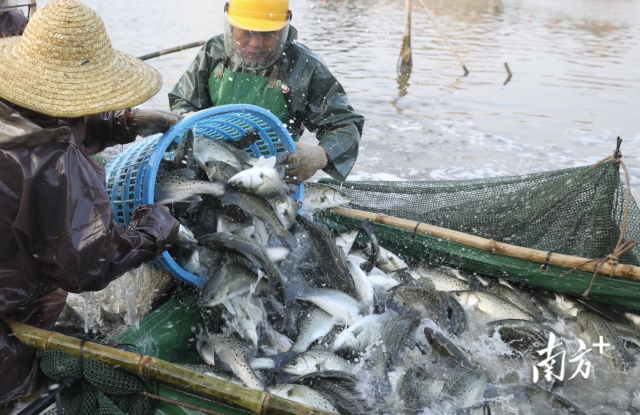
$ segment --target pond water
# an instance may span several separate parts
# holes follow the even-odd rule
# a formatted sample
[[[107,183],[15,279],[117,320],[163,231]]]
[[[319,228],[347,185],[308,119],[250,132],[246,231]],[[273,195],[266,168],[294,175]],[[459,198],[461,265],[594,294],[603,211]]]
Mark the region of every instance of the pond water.
[[[351,180],[383,179],[434,180],[474,178],[535,172],[593,163],[611,154],[617,135],[624,139],[622,150],[636,198],[640,197],[640,130],[636,119],[640,106],[640,3],[626,0],[514,0],[507,2],[496,0],[432,0],[425,2],[471,73],[466,76],[418,2],[413,0],[412,31],[413,71],[407,83],[398,78],[396,66],[404,31],[404,2],[400,0],[326,0],[291,0],[290,4],[301,41],[322,57],[346,89],[353,107],[367,117],[359,159],[352,173]],[[115,47],[136,56],[207,38],[222,32],[224,0],[197,0],[142,2],[85,0],[102,16]],[[167,94],[196,55],[197,48],[147,61],[163,73],[164,89],[145,105],[167,109]],[[507,84],[506,61],[513,75]],[[313,142],[313,134],[306,133],[302,140]]]

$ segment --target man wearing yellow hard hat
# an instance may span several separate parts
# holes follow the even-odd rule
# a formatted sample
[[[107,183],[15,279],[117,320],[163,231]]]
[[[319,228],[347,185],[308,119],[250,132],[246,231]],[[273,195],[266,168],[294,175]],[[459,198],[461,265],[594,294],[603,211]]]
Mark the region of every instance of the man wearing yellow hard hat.
[[[305,128],[317,134],[319,145],[297,143],[298,149],[288,160],[297,168],[287,171],[287,181],[300,184],[321,169],[341,181],[349,174],[357,158],[359,141],[365,118],[353,111],[343,88],[318,56],[297,41],[297,30],[289,24],[292,17],[287,0],[231,0],[225,7],[225,33],[209,40],[169,95],[171,110],[180,115],[215,106],[231,104],[253,104],[269,110],[285,124],[295,140],[299,139]]]

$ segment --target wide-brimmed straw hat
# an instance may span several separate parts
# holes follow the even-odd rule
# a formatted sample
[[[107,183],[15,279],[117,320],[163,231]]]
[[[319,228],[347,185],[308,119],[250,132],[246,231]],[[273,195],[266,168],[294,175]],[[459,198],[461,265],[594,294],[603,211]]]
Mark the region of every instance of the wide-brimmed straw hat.
[[[0,97],[26,108],[51,116],[71,118],[108,111],[129,108],[144,102],[156,94],[162,86],[162,79],[157,70],[138,59],[113,49],[102,20],[91,8],[76,0],[55,0],[44,6],[33,15],[22,36],[0,39]]]

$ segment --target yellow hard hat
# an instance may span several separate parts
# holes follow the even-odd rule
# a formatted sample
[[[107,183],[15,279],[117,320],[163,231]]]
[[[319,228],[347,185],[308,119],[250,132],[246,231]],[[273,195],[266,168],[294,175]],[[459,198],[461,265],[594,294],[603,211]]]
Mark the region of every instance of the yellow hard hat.
[[[227,19],[231,25],[244,30],[255,31],[278,31],[285,27],[290,17],[289,4],[289,0],[230,0],[226,7]]]

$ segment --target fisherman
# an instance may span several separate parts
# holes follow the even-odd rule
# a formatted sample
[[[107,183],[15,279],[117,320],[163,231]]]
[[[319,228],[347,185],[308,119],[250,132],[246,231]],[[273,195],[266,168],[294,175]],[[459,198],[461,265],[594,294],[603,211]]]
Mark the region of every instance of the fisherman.
[[[20,398],[33,394],[43,385],[43,375],[39,369],[34,348],[25,346],[16,338],[2,318],[9,318],[48,330],[52,329],[65,303],[67,292],[98,291],[125,272],[155,258],[173,244],[178,235],[179,223],[160,206],[142,205],[132,212],[129,228],[115,224],[109,197],[105,189],[105,170],[88,156],[110,146],[133,142],[137,134],[164,132],[180,118],[173,114],[131,107],[146,101],[160,90],[163,81],[156,70],[139,60],[112,48],[102,20],[93,10],[76,0],[54,0],[35,12],[22,37],[0,38],[0,212],[0,414]]]
[[[0,0],[0,38],[15,36],[21,36],[27,24],[27,20],[22,11],[9,4],[9,0]]]
[[[186,114],[215,106],[231,104],[252,104],[267,109],[284,123],[296,142],[306,128],[317,133],[319,145],[297,143],[297,151],[288,159],[297,168],[285,172],[290,183],[300,183],[308,179],[321,169],[336,179],[345,180],[357,159],[358,145],[365,119],[354,111],[343,88],[318,56],[297,41],[297,31],[290,23],[292,16],[287,0],[229,0],[224,9],[226,17],[224,34],[211,38],[206,44],[169,95],[170,108],[176,114]]]

